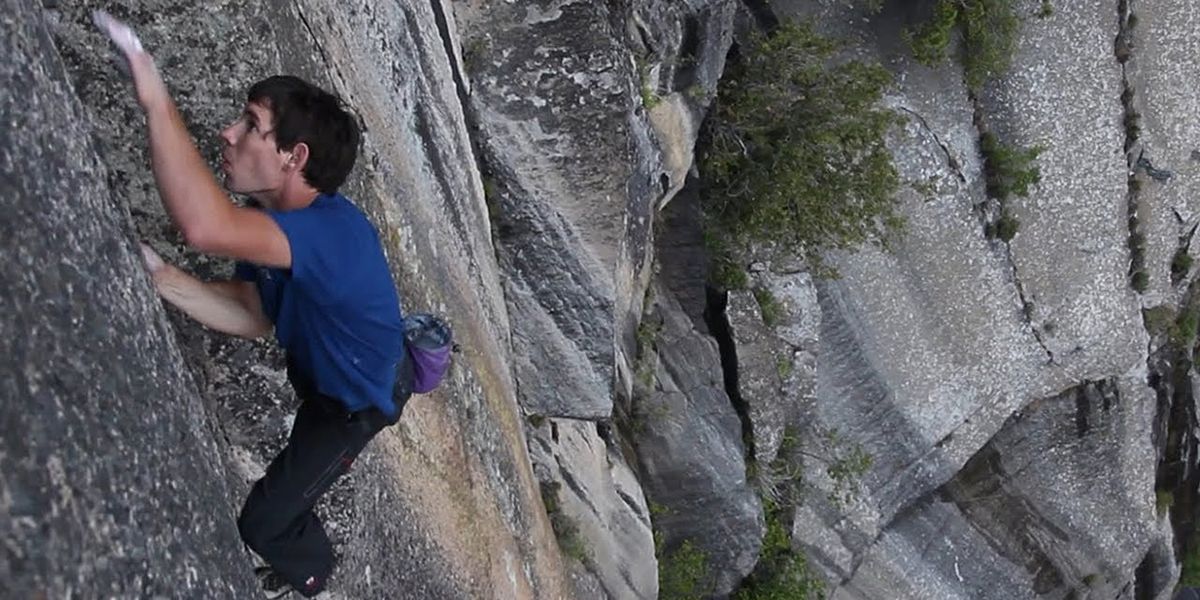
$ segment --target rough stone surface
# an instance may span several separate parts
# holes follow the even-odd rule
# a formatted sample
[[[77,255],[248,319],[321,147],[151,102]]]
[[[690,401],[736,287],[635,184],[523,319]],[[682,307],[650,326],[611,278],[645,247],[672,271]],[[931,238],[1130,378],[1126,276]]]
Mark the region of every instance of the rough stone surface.
[[[449,53],[454,28],[440,3],[255,3],[182,6],[171,3],[107,2],[105,8],[131,21],[155,56],[204,155],[216,156],[215,132],[238,114],[247,84],[277,70],[299,74],[341,93],[358,112],[366,127],[365,144],[347,194],[365,209],[378,225],[408,308],[446,313],[464,350],[443,389],[432,397],[413,400],[399,426],[382,433],[319,507],[341,560],[330,587],[332,596],[371,597],[394,594],[425,598],[562,598],[569,589],[526,453],[509,363],[508,324],[484,203]],[[273,343],[237,341],[211,334],[170,310],[182,361],[160,358],[159,373],[190,370],[200,388],[200,412],[189,417],[186,385],[162,379],[153,390],[129,391],[138,398],[157,398],[174,410],[142,411],[136,422],[151,429],[128,438],[152,440],[181,430],[171,423],[210,420],[217,440],[213,464],[203,465],[204,447],[191,452],[187,469],[135,456],[129,474],[172,488],[196,503],[136,514],[164,531],[187,522],[214,536],[231,522],[252,479],[257,478],[286,435],[295,403]],[[115,214],[131,214],[137,237],[150,240],[170,260],[206,278],[227,276],[229,263],[184,252],[158,203],[145,154],[144,128],[125,83],[108,60],[109,50],[88,19],[95,2],[52,2],[39,12],[23,5],[17,23],[33,32],[46,22],[54,37],[42,46],[15,48],[5,56],[42,57],[75,83],[56,103],[84,105],[73,118],[54,118],[55,128],[75,123],[72,140],[94,138]],[[234,530],[226,541],[196,541],[196,552],[215,552],[219,561],[191,560],[173,546],[154,555],[182,558],[152,573],[150,562],[114,573],[111,595],[145,597],[156,589],[144,582],[172,576],[170,585],[243,585],[253,560],[242,553]],[[110,348],[94,356],[84,350],[65,358],[79,367],[113,373],[113,388],[143,368],[97,362],[121,354]],[[97,547],[86,561],[47,553],[46,570],[69,564],[88,577],[120,557],[120,544],[109,552]],[[111,261],[80,278],[90,286],[117,280],[107,269],[136,274],[138,262]],[[111,438],[110,417],[100,412],[77,426],[85,435]],[[156,302],[148,295],[141,313],[114,303],[107,312],[118,320],[145,314]],[[114,256],[119,226],[109,225],[96,256]],[[197,584],[196,576],[169,571],[182,564],[220,572]],[[197,592],[196,597],[249,597],[252,586],[236,593]],[[31,158],[9,168],[32,173],[39,163]],[[64,248],[51,245],[37,260],[64,255]],[[78,172],[87,164],[76,160],[54,168]],[[78,218],[74,227],[99,222],[89,214]],[[5,86],[0,101],[13,102],[13,86]],[[46,298],[55,303],[71,296],[60,291]],[[114,334],[136,339],[129,326]],[[180,534],[174,544],[191,543]]]
[[[462,34],[463,61],[472,91],[470,105],[480,136],[477,141],[488,169],[487,187],[512,323],[516,373],[522,405],[530,413],[588,419],[606,418],[612,411],[612,389],[630,390],[629,363],[644,290],[649,276],[652,209],[681,186],[696,133],[700,103],[712,95],[728,44],[733,2],[704,2],[691,5],[645,2],[629,5],[549,0],[535,3],[456,3],[455,10]],[[683,98],[677,92],[695,87],[695,98]]]
[[[768,270],[753,275],[758,293],[775,308],[765,308],[751,290],[730,291],[726,311],[737,361],[738,393],[745,406],[753,434],[754,459],[762,466],[775,459],[785,434],[797,435],[808,421],[816,401],[816,371],[819,342],[820,309],[811,276],[807,272],[775,273]],[[777,311],[768,318],[766,311]]]
[[[5,307],[0,325],[0,355],[4,356],[0,416],[0,566],[6,595],[25,598],[110,597],[249,597],[255,585],[244,563],[223,477],[219,444],[143,269],[127,213],[113,199],[82,108],[37,8],[29,2],[8,0],[0,20],[0,90],[0,192],[7,200],[6,217],[0,221],[0,303]]]
[[[1053,20],[1024,19],[1013,71],[985,90],[981,115],[1007,144],[1042,145],[1042,184],[1028,197],[1008,201],[1022,228],[1010,244],[985,238],[984,225],[995,206],[985,195],[973,105],[953,62],[932,69],[912,63],[899,32],[918,16],[914,8],[893,3],[875,17],[840,2],[772,2],[778,14],[815,18],[818,30],[849,40],[849,54],[881,60],[897,79],[884,102],[908,119],[888,140],[903,184],[898,197],[908,224],[906,234],[889,242],[887,251],[872,247],[829,257],[842,278],[817,284],[822,324],[817,351],[817,399],[812,431],[832,428],[873,455],[873,466],[862,478],[859,500],[844,507],[832,506],[817,494],[799,511],[793,533],[833,584],[846,583],[841,597],[893,597],[884,590],[911,590],[911,597],[969,597],[947,558],[917,551],[940,539],[991,564],[974,525],[951,523],[933,493],[954,477],[1026,405],[1091,381],[1130,377],[1128,401],[1145,395],[1132,380],[1145,371],[1146,334],[1142,328],[1137,297],[1129,288],[1119,68],[1111,53],[1116,21],[1115,6],[1056,5]],[[1151,539],[1153,512],[1136,471],[1151,472],[1155,463],[1131,424],[1117,438],[1118,454],[1130,462],[1120,474],[1123,513],[1097,513],[1095,521],[1072,528],[1131,531],[1118,561],[1115,541],[1080,537],[1049,546],[1054,556],[1105,555],[1105,574],[1117,588],[1129,582]],[[1058,510],[1084,519],[1090,507],[1082,471],[1063,471],[1053,485],[1081,492]],[[1028,575],[1002,565],[990,571],[999,598],[1011,583],[1016,598]],[[821,468],[808,467],[806,481],[819,487],[831,485]],[[1041,497],[1037,486],[1020,487],[1026,502]],[[1018,14],[1034,14],[1037,2],[1019,2]],[[1085,567],[1063,558],[1069,576]]]
[[[1086,384],[1060,395],[1030,404],[1010,419],[1000,433],[977,453],[954,479],[901,514],[873,545],[834,598],[1059,598],[1076,597],[1131,598],[1136,569],[1161,536],[1159,520],[1144,516],[1153,513],[1153,473],[1144,466],[1154,454],[1148,434],[1154,411],[1149,391],[1140,381],[1107,381]],[[1169,578],[1138,597],[1157,598],[1171,590]]]
[[[675,299],[656,285],[653,308],[648,318],[661,319],[662,326],[654,342],[655,351],[642,359],[654,361],[653,389],[634,399],[632,431],[645,495],[655,508],[654,527],[663,535],[664,553],[668,556],[688,539],[706,555],[707,577],[714,596],[728,594],[755,565],[765,527],[759,498],[746,479],[741,423],[724,388],[716,341],[697,332]]]
[[[1043,342],[1056,364],[1078,381],[1118,374],[1138,360],[1144,364],[1144,341],[1137,299],[1128,282],[1127,169],[1123,155],[1123,111],[1120,98],[1123,89],[1120,67],[1110,51],[1117,31],[1113,6],[1069,3],[1055,9],[1055,20],[1023,20],[1012,70],[986,89],[982,100],[987,118],[994,121],[1002,143],[1045,148],[1038,161],[1042,181],[1027,198],[1012,199],[1009,206],[1022,226],[1010,245],[1013,262],[1026,301],[1033,305],[1034,321],[1054,324],[1053,332],[1043,335]],[[1036,12],[1038,2],[1030,0],[1015,3],[1015,11]]]
[[[635,475],[619,452],[612,451],[598,433],[596,423],[564,419],[548,419],[530,433],[530,451],[538,480],[552,485],[557,491],[557,508],[569,523],[577,527],[585,555],[581,568],[594,575],[601,592],[594,596],[582,590],[576,595],[581,598],[653,599],[658,597],[657,565],[649,511]]]
[[[1195,227],[1200,223],[1200,146],[1200,126],[1195,117],[1200,109],[1200,94],[1194,86],[1182,83],[1200,79],[1200,34],[1200,6],[1186,1],[1171,0],[1163,2],[1131,2],[1131,14],[1136,15],[1136,26],[1127,28],[1131,48],[1125,68],[1127,87],[1133,91],[1131,108],[1140,118],[1136,141],[1130,150],[1130,161],[1138,170],[1140,185],[1137,200],[1141,229],[1146,238],[1146,271],[1151,285],[1143,301],[1147,306],[1179,302],[1179,292],[1191,278],[1173,281],[1171,263],[1181,248],[1194,258],[1200,255],[1193,244]]]

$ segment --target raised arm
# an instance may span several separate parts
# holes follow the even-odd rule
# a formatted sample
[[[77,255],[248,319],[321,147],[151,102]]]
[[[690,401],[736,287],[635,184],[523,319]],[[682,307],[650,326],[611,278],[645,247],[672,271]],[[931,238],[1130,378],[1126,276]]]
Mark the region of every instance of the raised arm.
[[[129,27],[103,12],[96,12],[95,21],[119,48],[128,64],[139,102],[145,112],[148,127],[152,171],[165,209],[191,246],[202,252],[247,260],[258,264],[286,268],[291,266],[290,246],[285,235],[269,217],[260,211],[235,206],[211,172],[192,140],[183,120],[162,79],[152,58]]]

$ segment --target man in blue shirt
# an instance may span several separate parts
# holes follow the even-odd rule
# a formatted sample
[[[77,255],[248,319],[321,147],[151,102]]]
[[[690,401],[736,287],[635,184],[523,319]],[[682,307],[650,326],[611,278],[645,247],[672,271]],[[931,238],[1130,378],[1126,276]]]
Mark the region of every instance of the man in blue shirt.
[[[322,591],[334,566],[332,547],[312,507],[378,431],[398,420],[407,393],[392,394],[404,351],[400,302],[376,230],[361,211],[337,192],[355,163],[360,136],[357,125],[338,98],[296,77],[270,77],[251,86],[243,113],[221,133],[225,189],[252,197],[261,209],[234,206],[198,152],[152,60],[129,27],[100,12],[96,23],[114,40],[128,61],[139,101],[146,114],[153,173],[165,208],[192,248],[238,260],[233,281],[203,282],[166,263],[144,244],[143,255],[161,296],[207,327],[252,339],[272,331],[287,355],[289,377],[301,401],[288,442],[249,494],[237,523],[243,539],[269,565],[256,570],[269,598],[279,597],[294,589],[309,598]]]

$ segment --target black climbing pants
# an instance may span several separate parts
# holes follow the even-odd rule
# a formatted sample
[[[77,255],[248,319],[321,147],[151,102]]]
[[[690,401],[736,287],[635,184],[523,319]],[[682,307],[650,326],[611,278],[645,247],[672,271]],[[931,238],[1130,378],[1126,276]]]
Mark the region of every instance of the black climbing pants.
[[[309,598],[323,590],[335,564],[332,545],[313,509],[316,502],[338,478],[347,472],[355,458],[378,432],[394,421],[376,408],[351,413],[336,399],[316,392],[314,387],[289,368],[289,376],[301,401],[287,444],[269,465],[264,476],[255,483],[239,516],[238,525],[242,539],[301,594]]]

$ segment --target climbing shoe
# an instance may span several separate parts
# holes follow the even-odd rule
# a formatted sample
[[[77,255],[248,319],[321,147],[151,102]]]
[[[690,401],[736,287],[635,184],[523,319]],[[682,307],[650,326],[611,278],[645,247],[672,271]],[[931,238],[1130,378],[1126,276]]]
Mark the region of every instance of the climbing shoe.
[[[282,598],[289,595],[293,590],[292,586],[289,584],[277,573],[270,566],[264,566],[255,568],[255,574],[263,591],[265,599],[272,600]]]

